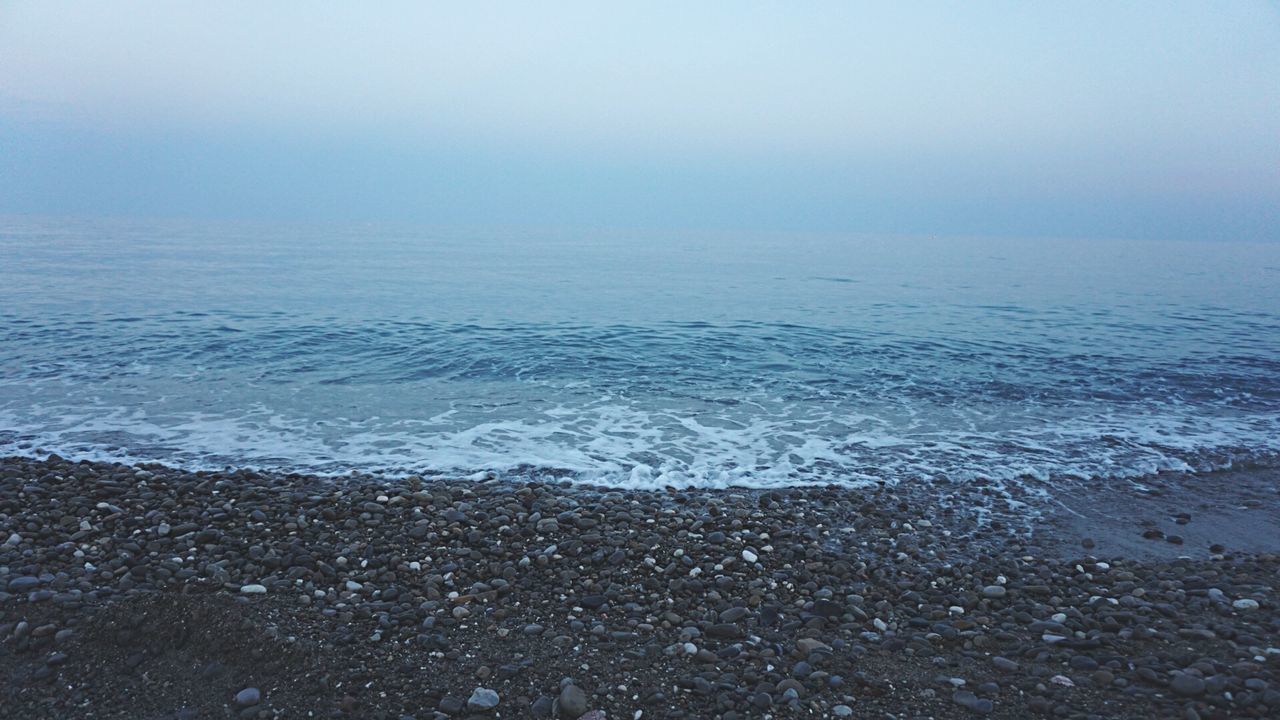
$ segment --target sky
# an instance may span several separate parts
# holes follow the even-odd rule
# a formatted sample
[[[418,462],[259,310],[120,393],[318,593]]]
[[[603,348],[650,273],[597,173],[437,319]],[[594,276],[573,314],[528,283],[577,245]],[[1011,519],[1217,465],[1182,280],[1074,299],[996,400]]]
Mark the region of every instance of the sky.
[[[1274,2],[694,2],[270,2],[80,2],[0,1],[0,214],[532,226],[1266,240],[1280,242],[1280,3]]]

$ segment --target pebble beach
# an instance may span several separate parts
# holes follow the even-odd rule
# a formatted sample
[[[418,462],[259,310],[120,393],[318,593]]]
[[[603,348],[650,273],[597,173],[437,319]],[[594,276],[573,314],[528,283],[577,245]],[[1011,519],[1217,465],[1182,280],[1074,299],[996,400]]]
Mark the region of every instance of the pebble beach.
[[[1080,525],[1029,519],[1018,501],[974,483],[921,492],[891,485],[754,490],[621,491],[555,482],[305,475],[77,462],[53,456],[0,460],[0,663],[5,716],[34,718],[623,718],[1173,718],[1274,717],[1280,710],[1280,617],[1275,604],[1280,555],[1218,544],[1204,548],[1169,538],[1193,516],[1169,517],[1169,532],[1138,524],[1082,537]],[[1159,550],[1134,559],[1107,552],[1117,534]],[[1267,478],[1264,503],[1246,509],[1274,519],[1274,483]]]

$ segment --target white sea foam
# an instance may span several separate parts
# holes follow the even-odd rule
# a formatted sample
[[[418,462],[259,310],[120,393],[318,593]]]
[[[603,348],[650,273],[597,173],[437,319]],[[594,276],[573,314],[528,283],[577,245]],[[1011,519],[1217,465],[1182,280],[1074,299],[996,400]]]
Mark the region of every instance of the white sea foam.
[[[352,470],[394,473],[434,473],[464,476],[476,473],[554,473],[582,481],[626,488],[695,487],[767,487],[827,483],[856,485],[877,480],[976,479],[1038,483],[1075,479],[1139,477],[1161,471],[1207,471],[1280,454],[1280,418],[1197,419],[1109,413],[1069,418],[1032,429],[1014,428],[991,433],[922,431],[919,426],[903,434],[866,430],[867,417],[854,417],[855,432],[831,432],[847,426],[834,411],[815,417],[742,417],[716,424],[671,411],[651,412],[624,405],[603,403],[577,409],[556,405],[537,417],[460,423],[456,410],[421,419],[329,419],[321,425],[308,418],[290,417],[260,405],[241,415],[193,412],[150,417],[141,408],[72,408],[49,405],[0,409],[0,425],[12,429],[0,437],[0,451],[18,452],[39,447],[91,459],[169,462],[198,467],[245,466],[336,473]]]

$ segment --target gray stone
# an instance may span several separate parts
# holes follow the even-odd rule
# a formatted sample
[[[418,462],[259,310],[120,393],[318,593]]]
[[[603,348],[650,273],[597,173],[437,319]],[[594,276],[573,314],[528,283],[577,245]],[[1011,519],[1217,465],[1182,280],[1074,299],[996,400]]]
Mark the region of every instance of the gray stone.
[[[1176,694],[1185,697],[1195,697],[1203,694],[1205,690],[1205,681],[1198,677],[1184,673],[1179,673],[1173,677],[1169,684],[1170,690]]]
[[[798,653],[802,656],[807,656],[816,651],[830,651],[830,646],[820,640],[813,638],[802,638],[797,641],[796,645]]]
[[[558,715],[569,720],[576,720],[588,711],[588,700],[585,692],[579,687],[569,683],[561,691],[556,702],[556,707]]]
[[[475,688],[467,703],[467,709],[474,711],[485,712],[496,708],[500,702],[500,698],[497,692],[491,689],[483,688]]]
[[[11,579],[7,586],[9,592],[16,593],[28,592],[35,589],[40,585],[40,581],[37,577],[31,576],[21,576]]]
[[[992,658],[992,664],[1000,670],[1008,672],[1014,672],[1018,670],[1020,666],[1017,662],[1002,656],[996,656]]]
[[[1072,669],[1084,671],[1092,671],[1098,669],[1099,665],[1097,661],[1090,657],[1085,655],[1076,655],[1070,659],[1069,664]]]
[[[255,706],[260,702],[261,697],[259,689],[253,687],[249,687],[242,690],[236,694],[234,700],[236,707],[245,708]]]
[[[976,714],[987,715],[993,711],[993,704],[990,700],[983,698],[979,698],[972,692],[965,690],[959,690],[952,694],[952,699],[954,703]]]

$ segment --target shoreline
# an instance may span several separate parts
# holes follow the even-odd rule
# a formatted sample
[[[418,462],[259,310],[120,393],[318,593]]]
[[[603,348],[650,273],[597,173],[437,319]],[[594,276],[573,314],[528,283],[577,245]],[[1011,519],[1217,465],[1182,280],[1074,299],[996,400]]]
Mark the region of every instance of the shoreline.
[[[634,491],[555,483],[330,477],[243,471],[189,472],[175,468],[0,457],[0,666],[7,677],[5,706],[27,717],[551,717],[722,717],[1263,717],[1280,710],[1280,619],[1274,597],[1280,566],[1277,472],[1242,472],[1211,494],[1193,486],[1207,477],[1159,476],[1144,489],[1061,487],[1060,508],[1031,523],[990,485],[911,487]]]

